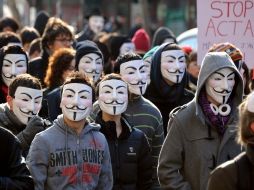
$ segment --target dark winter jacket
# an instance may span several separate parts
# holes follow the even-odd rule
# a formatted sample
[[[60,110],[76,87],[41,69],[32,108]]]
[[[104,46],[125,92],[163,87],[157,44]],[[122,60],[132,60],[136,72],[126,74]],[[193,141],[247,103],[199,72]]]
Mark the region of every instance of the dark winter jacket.
[[[250,145],[247,146],[247,151],[241,154],[232,160],[226,162],[216,168],[212,173],[210,177],[208,182],[208,186],[207,190],[245,190],[246,186],[246,189],[250,190],[254,189],[254,147]],[[244,166],[239,164],[239,160],[240,161],[244,162]],[[243,183],[244,185],[245,187],[239,185]],[[245,163],[247,167],[246,169],[245,167]],[[240,170],[244,170],[241,173]]]
[[[93,39],[95,35],[95,34],[90,28],[88,24],[87,24],[81,32],[76,35],[76,41],[79,42],[87,40],[89,40],[93,41]]]
[[[0,190],[7,190],[5,189],[12,190],[32,190],[34,189],[34,185],[33,180],[25,163],[24,160],[21,155],[21,148],[17,138],[10,132],[4,128],[0,127]]]
[[[30,142],[28,142],[28,139],[23,138],[23,137],[22,133],[24,129],[25,131],[26,125],[23,124],[9,108],[7,103],[3,103],[5,104],[0,104],[0,126],[1,126],[11,131],[19,140],[23,151],[22,155],[23,155],[25,158],[27,154],[30,146]],[[44,129],[50,126],[52,124],[49,122],[47,122],[47,120],[43,120]],[[37,130],[37,126],[33,126],[34,130]],[[31,133],[31,137],[35,137],[32,135]]]
[[[43,50],[42,56],[38,58],[34,59],[30,62],[29,63],[28,73],[35,77],[36,77],[41,80],[40,81],[43,87],[45,87],[44,79],[46,75],[46,73],[48,66],[49,58],[49,54],[45,51],[47,50]]]
[[[163,125],[162,121],[162,117],[159,110],[158,109],[154,104],[142,96],[135,96],[129,100],[127,108],[125,112],[124,111],[124,115],[130,125],[142,131],[146,136],[148,140],[151,147],[153,173],[153,175],[152,179],[153,183],[151,190],[156,190],[160,189],[158,180],[157,175],[157,170],[159,153],[161,149],[164,139]],[[93,111],[90,116],[92,120],[95,120],[98,113],[101,111],[98,102],[93,103]]]
[[[121,123],[123,128],[121,133],[119,137],[117,137],[116,132],[115,122],[111,121],[107,122],[104,122],[101,117],[101,112],[97,115],[96,122],[101,125],[101,131],[105,136],[107,140],[109,145],[112,167],[113,172],[114,182],[113,190],[141,190],[150,189],[152,185],[152,162],[150,148],[147,139],[144,134],[144,133],[137,129],[133,128],[128,124],[127,120],[123,116],[121,119]]]
[[[190,91],[186,89],[185,88],[187,84],[187,76],[186,72],[185,74],[181,82],[182,83],[174,84],[171,86],[166,83],[161,73],[161,54],[164,50],[167,47],[168,43],[159,47],[155,52],[152,57],[151,70],[151,82],[146,91],[145,96],[148,99],[154,104],[157,106],[160,111],[162,115],[163,121],[164,133],[166,136],[167,132],[167,125],[169,118],[169,113],[175,108],[189,102],[194,98],[194,94]]]
[[[59,87],[55,89],[47,94],[45,97],[46,100],[48,105],[48,116],[50,117],[48,117],[50,121],[54,121],[57,117],[58,115],[62,114],[62,111],[60,107],[61,97],[61,87]]]
[[[5,104],[0,104],[0,126],[1,126],[9,130],[15,135],[19,134],[19,133],[25,129],[26,125],[22,124],[19,119],[15,116],[15,114],[11,111],[10,110],[7,103],[3,103]]]

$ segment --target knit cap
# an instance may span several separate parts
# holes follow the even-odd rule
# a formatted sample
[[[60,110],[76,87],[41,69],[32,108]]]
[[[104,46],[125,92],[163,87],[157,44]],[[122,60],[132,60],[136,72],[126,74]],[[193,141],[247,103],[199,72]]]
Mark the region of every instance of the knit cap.
[[[160,46],[156,46],[154,47],[147,52],[143,57],[143,61],[144,60],[149,57],[151,57],[154,53],[159,47]]]
[[[140,29],[136,31],[132,39],[132,41],[135,45],[136,49],[136,53],[144,55],[142,54],[145,54],[150,48],[150,38],[146,31],[144,29]]]
[[[93,53],[98,54],[103,60],[103,55],[99,48],[98,47],[94,42],[89,40],[85,40],[85,41],[78,42],[76,46],[75,64],[75,69],[78,70],[78,66],[81,58],[85,55],[90,54],[88,53]]]

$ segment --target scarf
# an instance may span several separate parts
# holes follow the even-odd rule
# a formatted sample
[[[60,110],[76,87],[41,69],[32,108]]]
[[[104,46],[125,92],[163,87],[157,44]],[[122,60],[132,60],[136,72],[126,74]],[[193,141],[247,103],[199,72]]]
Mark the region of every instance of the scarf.
[[[221,116],[220,114],[216,115],[215,115],[210,106],[211,103],[207,99],[205,90],[201,90],[200,95],[198,99],[198,102],[204,114],[208,119],[211,124],[215,127],[218,133],[219,133],[222,137],[226,129],[226,125],[230,117],[230,114],[226,116]],[[231,108],[232,106],[232,102],[229,98],[229,104]]]

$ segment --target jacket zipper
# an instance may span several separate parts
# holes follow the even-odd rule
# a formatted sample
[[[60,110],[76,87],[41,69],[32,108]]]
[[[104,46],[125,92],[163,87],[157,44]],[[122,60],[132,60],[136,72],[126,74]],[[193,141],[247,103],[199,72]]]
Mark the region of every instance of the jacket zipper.
[[[116,181],[119,181],[120,175],[120,165],[119,150],[119,145],[118,138],[115,142],[115,148],[116,152],[115,150],[116,165]]]

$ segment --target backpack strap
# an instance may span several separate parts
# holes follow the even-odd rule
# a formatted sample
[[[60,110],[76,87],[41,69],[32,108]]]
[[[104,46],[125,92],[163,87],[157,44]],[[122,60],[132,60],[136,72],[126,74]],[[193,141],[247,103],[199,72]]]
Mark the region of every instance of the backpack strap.
[[[237,189],[242,190],[250,190],[252,185],[252,176],[253,174],[252,169],[253,167],[247,156],[245,152],[235,158],[235,162],[237,169]]]

